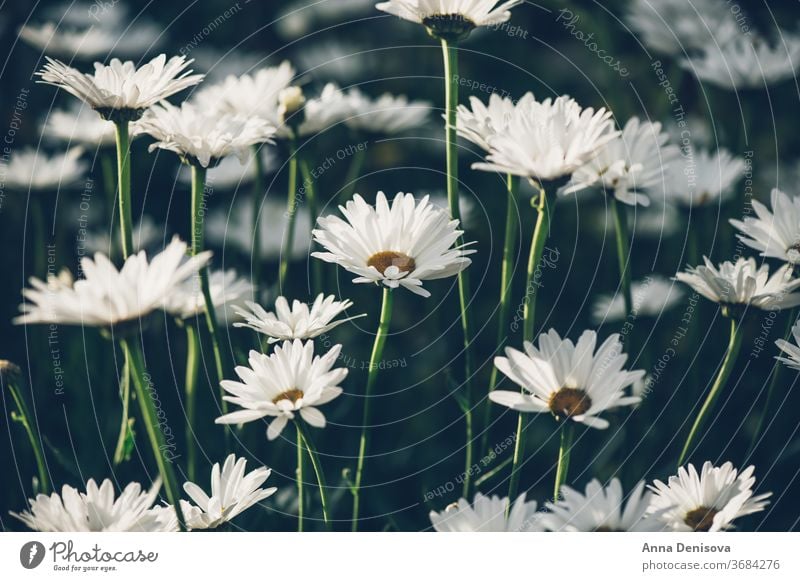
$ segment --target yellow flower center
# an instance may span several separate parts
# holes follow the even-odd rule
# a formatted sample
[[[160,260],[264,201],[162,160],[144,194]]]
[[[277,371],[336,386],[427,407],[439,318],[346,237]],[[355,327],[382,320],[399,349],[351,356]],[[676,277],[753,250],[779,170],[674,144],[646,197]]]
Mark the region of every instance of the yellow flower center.
[[[284,400],[288,400],[292,403],[295,403],[304,396],[304,391],[294,388],[293,388],[279,394],[272,401],[275,405],[280,401]]]
[[[416,267],[415,260],[407,255],[403,253],[392,251],[382,251],[371,256],[367,261],[367,265],[374,267],[383,275],[386,269],[391,266],[395,266],[402,272],[412,272]]]
[[[685,515],[684,522],[695,531],[700,532],[705,532],[709,531],[713,524],[714,517],[718,514],[718,511],[712,508],[702,506],[690,511]]]
[[[591,406],[591,400],[584,390],[566,387],[562,387],[551,395],[548,404],[553,414],[557,416],[564,416],[568,417],[581,415],[587,412]]]

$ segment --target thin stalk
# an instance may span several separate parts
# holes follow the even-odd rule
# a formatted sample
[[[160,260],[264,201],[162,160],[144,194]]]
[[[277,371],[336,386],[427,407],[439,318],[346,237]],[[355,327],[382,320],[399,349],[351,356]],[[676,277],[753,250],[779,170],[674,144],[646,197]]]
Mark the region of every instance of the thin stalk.
[[[127,258],[133,251],[131,195],[131,176],[129,126],[129,121],[115,121],[117,157],[119,206],[120,224],[120,233],[122,246],[123,258]]]
[[[308,201],[308,206],[312,228],[316,227],[316,224],[319,213],[315,182],[307,159],[302,158],[299,162],[304,187]],[[322,261],[314,259],[311,263],[311,293],[314,298],[321,292]]]
[[[285,292],[285,286],[289,269],[289,264],[291,260],[294,241],[297,207],[297,185],[298,163],[295,139],[290,137],[289,142],[289,162],[287,196],[287,212],[288,221],[279,268],[279,287],[281,292]]]
[[[519,178],[510,174],[507,178],[507,203],[504,242],[499,295],[500,297],[496,353],[500,354],[508,336],[509,318],[510,312],[509,308],[514,268],[513,259],[513,253],[517,240],[517,195],[519,183]],[[482,426],[484,430],[481,442],[481,458],[485,454],[487,445],[492,406],[491,402],[487,397],[484,407],[484,414]],[[496,366],[492,366],[488,390],[489,394],[496,388],[498,377],[498,370]]]
[[[141,350],[137,343],[121,338],[120,344],[130,364],[131,373],[143,423],[164,485],[168,501],[173,506],[177,516],[181,530],[185,530],[185,523],[179,501],[180,495],[175,474],[170,460],[166,458],[164,453],[168,448],[152,395],[155,391],[145,367]]]
[[[130,385],[131,381],[130,364],[126,355],[124,362],[120,379],[120,396],[122,403],[122,412],[121,417],[120,430],[114,454],[113,462],[115,466],[121,464],[125,459],[125,452],[127,437],[130,427],[129,411],[130,395]]]
[[[185,391],[187,422],[186,429],[187,461],[187,473],[189,481],[195,481],[196,471],[196,395],[199,372],[200,356],[201,349],[199,331],[192,321],[185,321],[187,340],[186,372],[185,379]]]
[[[360,499],[360,491],[369,439],[370,405],[371,395],[378,377],[379,365],[382,358],[391,318],[393,302],[393,294],[390,288],[384,286],[383,290],[382,303],[379,324],[375,337],[371,355],[367,381],[364,397],[364,403],[362,421],[362,430],[360,440],[357,467],[354,483],[351,490],[353,495],[352,531],[357,531]]]
[[[15,372],[11,370],[0,370],[0,383],[5,384],[10,392],[16,406],[18,414],[14,419],[21,423],[26,433],[33,451],[36,463],[39,480],[40,493],[47,494],[52,490],[50,481],[46,467],[40,436],[34,431],[33,417],[30,412],[13,375]]]
[[[459,77],[457,46],[442,38],[441,43],[443,52],[445,81],[446,153],[447,185],[448,204],[452,219],[460,221],[457,135],[456,135]],[[464,344],[464,364],[465,368],[464,387],[464,410],[466,434],[465,453],[465,476],[463,486],[463,496],[468,497],[471,486],[471,476],[473,439],[472,434],[472,377],[473,373],[471,321],[469,315],[469,307],[470,287],[468,270],[459,271],[458,277],[459,297]]]
[[[299,436],[310,459],[316,478],[319,490],[324,522],[330,527],[329,506],[326,490],[327,486],[325,476],[316,448],[301,420],[298,417],[295,421]]]
[[[730,325],[730,337],[726,355],[719,372],[705,401],[692,427],[678,460],[678,468],[682,465],[687,458],[694,442],[707,418],[710,414],[735,365],[742,341],[742,324],[733,316]]]
[[[541,259],[546,239],[549,235],[550,223],[550,211],[546,191],[540,186],[536,208],[537,218],[532,238],[527,268],[525,297],[523,311],[523,341],[532,341],[534,337],[537,292],[533,289],[536,287],[534,279],[537,266]],[[520,412],[517,419],[516,435],[512,470],[509,483],[509,499],[516,499],[520,475],[520,466],[525,455],[527,422],[524,413]]]
[[[776,361],[774,366],[770,383],[768,388],[766,397],[758,422],[747,451],[746,457],[750,457],[756,446],[773,401],[777,384],[784,366],[781,362]],[[797,319],[798,311],[798,306],[790,310],[783,339],[788,342],[792,336],[792,329]]]
[[[340,193],[340,200],[343,205],[352,198],[355,192],[356,182],[359,176],[366,157],[366,148],[357,148],[351,159],[345,179],[345,184]]]
[[[562,427],[561,437],[555,481],[553,498],[555,502],[559,497],[560,488],[566,481],[570,460],[571,450],[574,437],[574,423],[566,418],[565,423]]]
[[[260,224],[259,219],[262,200],[263,184],[264,166],[259,145],[254,145],[253,150],[255,167],[255,171],[253,189],[253,215],[252,234],[253,238],[252,251],[252,283],[257,288],[259,288],[261,268],[261,245]]]
[[[624,205],[619,202],[613,195],[611,198],[611,204],[614,217],[616,240],[616,246],[618,258],[620,275],[626,312],[626,316],[630,315],[633,309],[631,282],[630,255],[630,242],[628,228],[627,214]]]
[[[299,419],[295,423],[297,431],[296,444],[296,449],[297,453],[296,457],[297,461],[296,475],[298,495],[298,532],[303,532],[304,528],[304,464],[303,441]]]

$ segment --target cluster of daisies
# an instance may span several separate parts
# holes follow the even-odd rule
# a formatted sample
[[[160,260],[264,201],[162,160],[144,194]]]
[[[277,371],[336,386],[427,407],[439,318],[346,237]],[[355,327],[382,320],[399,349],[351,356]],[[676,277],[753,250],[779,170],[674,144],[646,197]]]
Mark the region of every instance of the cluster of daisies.
[[[583,493],[566,484],[573,431],[577,426],[602,430],[608,427],[607,411],[638,406],[645,370],[627,370],[623,339],[615,333],[601,342],[595,330],[585,330],[575,342],[552,329],[536,333],[535,296],[525,302],[523,349],[509,347],[494,361],[495,373],[485,400],[522,414],[547,413],[562,436],[554,496],[541,510],[517,491],[526,424],[521,418],[507,498],[474,495],[467,480],[463,499],[429,518],[439,531],[717,531],[729,529],[737,518],[763,510],[769,494],[754,494],[754,468],[686,464],[733,367],[743,334],[742,320],[755,310],[773,311],[800,305],[800,280],[793,271],[800,260],[800,199],[774,189],[769,207],[754,200],[753,214],[731,222],[744,245],[784,264],[774,271],[752,258],[692,267],[670,280],[655,275],[635,282],[630,271],[626,207],[647,206],[660,193],[679,209],[718,203],[734,191],[745,163],[726,150],[692,150],[693,187],[686,187],[686,157],[661,123],[634,117],[620,124],[606,108],[584,107],[567,95],[539,99],[530,92],[516,100],[495,95],[458,106],[457,92],[445,109],[448,179],[447,210],[425,197],[401,192],[390,198],[378,191],[373,205],[356,193],[329,215],[317,216],[310,199],[307,222],[299,220],[295,190],[278,211],[288,217],[278,280],[285,281],[296,228],[309,228],[317,261],[337,265],[353,275],[352,282],[380,288],[383,299],[365,398],[376,385],[379,359],[388,334],[393,293],[403,290],[430,298],[434,280],[458,276],[466,350],[471,349],[469,311],[465,299],[473,246],[463,225],[453,167],[457,167],[456,134],[480,149],[484,158],[473,169],[508,176],[510,205],[515,203],[520,179],[534,186],[535,225],[528,264],[537,265],[551,226],[549,208],[557,199],[588,190],[606,195],[616,215],[622,294],[598,299],[592,316],[598,322],[640,314],[656,315],[681,300],[680,281],[719,306],[733,324],[726,359],[687,439],[675,476],[646,486],[642,480],[625,496],[620,480],[590,482]],[[198,196],[207,182],[230,182],[261,179],[271,161],[268,147],[283,142],[297,165],[299,143],[340,124],[357,135],[388,135],[420,127],[429,121],[431,104],[386,94],[376,99],[329,83],[317,94],[307,96],[291,63],[257,69],[202,86],[178,106],[166,99],[204,81],[185,58],[160,56],[141,66],[115,59],[87,74],[49,56],[38,77],[76,97],[82,105],[49,116],[44,134],[81,145],[50,158],[31,151],[16,155],[8,172],[20,188],[43,189],[75,184],[86,169],[82,148],[117,146],[122,266],[117,268],[108,252],[82,258],[80,279],[67,272],[31,279],[16,324],[91,325],[121,344],[136,389],[143,390],[144,367],[136,338],[150,318],[166,313],[190,326],[205,317],[214,345],[217,377],[224,405],[216,423],[238,425],[267,419],[266,439],[277,440],[290,423],[297,429],[297,447],[311,457],[326,523],[329,516],[323,465],[306,426],[326,428],[326,416],[320,408],[341,396],[348,369],[337,366],[343,345],[320,350],[314,339],[353,319],[353,301],[320,292],[311,304],[280,295],[270,312],[254,299],[260,281],[241,278],[233,271],[208,272],[213,256],[203,245],[205,230],[213,237],[213,221],[198,220]],[[171,467],[159,461],[160,479],[147,490],[132,482],[115,499],[113,482],[88,482],[84,493],[65,485],[60,494],[39,494],[18,518],[31,528],[44,531],[215,529],[276,492],[263,487],[270,470],[245,471],[246,460],[232,455],[212,469],[210,496],[194,482],[183,482],[184,500]],[[715,59],[745,52],[767,61],[776,49],[760,38],[738,35],[722,0],[697,3],[711,16],[701,25],[684,2],[633,2],[628,20],[652,49],[673,56],[691,49],[682,65],[720,84],[754,86],[752,66],[721,80]],[[190,245],[175,237],[162,251],[150,256],[143,250],[148,224],[132,230],[129,139],[152,139],[151,149],[173,152],[186,167],[193,194]],[[378,9],[421,25],[444,46],[446,67],[458,61],[453,48],[477,27],[503,24],[521,0],[391,0],[377,4]],[[216,325],[229,323],[264,337],[242,366],[231,367],[219,351]],[[353,530],[358,526],[360,486],[368,445],[369,409],[367,400],[353,492]],[[777,341],[783,363],[800,370],[800,323],[793,328],[795,343]],[[240,243],[251,251],[262,250],[258,203],[243,219],[252,234]],[[160,435],[142,391],[138,399],[157,459]],[[505,343],[509,280],[500,284],[500,347]],[[776,61],[758,79],[777,82],[786,73]],[[696,38],[708,33],[725,40],[714,52]],[[519,389],[494,389],[500,373]],[[669,22],[678,33],[665,35],[655,22]],[[466,447],[468,467],[473,439],[468,420]],[[228,165],[233,155],[242,163],[238,173]],[[47,30],[26,30],[31,42]],[[162,484],[169,502],[156,504]],[[455,92],[452,79],[446,79],[449,97]],[[514,244],[507,231],[504,247]]]

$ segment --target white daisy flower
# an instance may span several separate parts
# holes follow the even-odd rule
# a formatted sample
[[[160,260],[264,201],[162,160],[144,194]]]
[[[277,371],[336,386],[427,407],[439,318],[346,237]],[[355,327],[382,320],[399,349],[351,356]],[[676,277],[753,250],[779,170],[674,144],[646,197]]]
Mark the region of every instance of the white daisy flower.
[[[664,193],[667,199],[680,206],[689,207],[705,206],[725,201],[731,196],[734,187],[744,174],[746,163],[742,158],[734,156],[724,148],[712,153],[706,150],[692,150],[689,155],[685,154],[665,169],[665,184]]]
[[[712,42],[723,44],[742,33],[729,5],[723,0],[660,0],[656,2],[649,0],[635,0],[629,4],[629,11],[626,19],[633,30],[639,35],[646,46],[656,52],[668,55],[682,55],[686,52],[698,51]]]
[[[492,136],[506,131],[511,121],[512,116],[517,107],[522,108],[531,107],[531,103],[535,100],[533,93],[528,92],[516,103],[509,97],[502,97],[496,93],[492,93],[489,98],[488,104],[484,104],[479,98],[472,96],[468,99],[472,108],[462,104],[457,107],[457,119],[456,128],[458,135],[477,145],[485,151],[490,151],[489,141]]]
[[[783,339],[779,339],[775,341],[776,346],[787,356],[775,356],[776,359],[791,368],[800,371],[800,348],[797,346],[800,345],[800,320],[793,325],[792,329],[791,329],[795,344],[793,344]]]
[[[204,75],[194,75],[186,68],[192,63],[183,56],[175,56],[167,60],[166,55],[162,54],[138,68],[132,60],[123,62],[116,58],[111,60],[109,65],[94,63],[95,74],[85,74],[59,61],[47,57],[47,62],[42,71],[35,73],[42,78],[40,82],[53,85],[63,89],[83,101],[107,119],[115,120],[115,118],[134,120],[141,116],[144,110],[174,94],[199,83]]]
[[[466,499],[462,498],[447,507],[442,512],[431,511],[429,516],[434,529],[439,532],[530,532],[541,531],[541,514],[537,512],[537,503],[533,501],[526,502],[524,493],[517,497],[506,516],[506,512],[509,507],[509,499],[496,496],[488,497],[476,492],[472,506]]]
[[[20,514],[10,513],[33,530],[41,532],[174,532],[178,530],[177,518],[171,507],[153,506],[157,499],[161,481],[156,481],[149,491],[143,491],[141,485],[135,482],[129,483],[116,499],[112,481],[106,478],[99,487],[92,478],[87,482],[85,494],[68,485],[62,487],[61,495],[54,492],[49,495],[40,494],[34,499],[29,499],[30,509]]]
[[[626,204],[647,206],[651,203],[649,197],[641,192],[662,183],[664,168],[677,160],[680,155],[680,149],[676,146],[667,144],[668,134],[661,131],[661,123],[642,122],[636,117],[632,117],[626,124],[621,134],[601,147],[595,157],[574,172],[570,182],[559,193],[565,195],[588,188],[600,186],[605,191],[613,194],[617,200]]]
[[[750,466],[739,474],[730,461],[719,467],[714,467],[711,461],[706,461],[699,475],[693,464],[679,468],[677,476],[671,476],[666,484],[657,480],[649,488],[655,492],[650,511],[662,511],[661,519],[674,531],[718,532],[732,528],[733,521],[741,517],[762,511],[768,503],[769,493],[754,496],[752,490],[755,480],[753,476],[754,466]]]
[[[297,135],[306,136],[321,133],[348,118],[351,113],[351,105],[347,95],[335,84],[327,83],[319,95],[304,102],[302,114],[297,115],[298,122]],[[284,126],[283,131],[287,131]]]
[[[702,81],[711,83],[724,89],[739,90],[750,88],[763,88],[767,85],[774,84],[789,78],[793,78],[800,63],[800,36],[782,30],[773,44],[757,35],[739,34],[726,43],[720,44],[715,40],[710,40],[701,54],[682,61],[681,66],[690,71]]]
[[[236,155],[242,164],[249,158],[251,145],[265,143],[273,143],[272,138],[276,129],[268,122],[259,118],[242,115],[220,114],[214,111],[204,110],[189,102],[184,102],[179,108],[165,101],[149,109],[139,123],[141,131],[153,137],[157,141],[149,146],[149,150],[162,149],[174,152],[187,164],[198,164],[205,168],[214,165],[227,156]]]
[[[78,144],[88,148],[113,147],[116,143],[115,128],[113,122],[106,120],[96,112],[80,103],[75,102],[74,106],[66,110],[56,110],[49,114],[42,125],[42,133],[45,137],[70,144]],[[132,122],[129,127],[129,136],[133,139],[139,132],[138,122]]]
[[[583,109],[572,99],[562,95],[554,100],[549,98],[541,102],[532,99],[524,106],[516,107],[504,131],[495,134],[488,139],[490,148],[486,158],[488,163],[473,163],[473,169],[516,175],[539,181],[552,180],[569,175],[585,164],[597,154],[600,148],[618,135],[609,111],[602,109],[595,111],[591,108]]]
[[[665,530],[667,525],[656,515],[646,514],[648,510],[653,494],[645,489],[645,481],[640,481],[627,497],[627,503],[620,480],[615,478],[604,488],[599,480],[595,479],[588,483],[584,494],[566,485],[562,485],[560,491],[563,498],[554,503],[548,502],[545,506],[550,511],[542,515],[542,524],[545,529],[556,532],[656,532]]]
[[[84,179],[89,164],[81,160],[84,150],[80,147],[74,147],[63,153],[57,153],[51,156],[38,149],[28,147],[13,154],[7,163],[1,165],[5,186],[11,189],[24,191],[33,190],[57,190],[63,187],[71,187],[75,186]]]
[[[640,281],[632,282],[633,316],[642,316],[657,317],[680,302],[683,297],[684,293],[675,283],[659,275],[654,274]],[[626,320],[628,314],[625,308],[624,297],[620,294],[614,295],[600,295],[595,302],[592,311],[592,321],[597,324]]]
[[[237,305],[247,297],[253,297],[254,288],[250,281],[237,275],[236,270],[230,269],[226,271],[213,271],[209,273],[209,289],[212,303],[215,309],[218,321],[223,324],[239,319]],[[199,277],[191,277],[177,286],[165,302],[164,310],[176,317],[182,319],[192,318],[205,313],[205,302],[200,283]]]
[[[345,124],[352,130],[366,134],[392,135],[418,128],[426,123],[431,109],[431,104],[423,101],[411,101],[404,95],[394,95],[386,93],[374,99],[355,88],[347,92],[347,97],[351,110],[345,120]]]
[[[321,292],[311,306],[294,299],[291,308],[285,297],[279,296],[275,302],[275,313],[266,311],[263,307],[253,302],[247,302],[247,309],[236,307],[232,309],[245,321],[232,324],[235,327],[249,328],[269,337],[269,343],[273,343],[297,339],[312,339],[348,321],[365,316],[365,314],[340,319],[336,318],[354,304],[350,300],[338,301],[334,295],[326,296]]]
[[[622,353],[622,343],[618,334],[610,335],[595,352],[597,337],[595,331],[585,330],[575,345],[568,339],[563,340],[553,329],[540,335],[538,349],[530,342],[524,342],[524,353],[509,347],[505,349],[506,357],[496,357],[494,361],[496,367],[527,392],[496,390],[488,395],[492,401],[520,412],[551,413],[559,420],[570,420],[600,429],[608,428],[609,422],[598,415],[606,410],[639,403],[640,397],[626,396],[625,389],[644,376],[645,370],[625,371],[623,367],[628,357]]]
[[[226,459],[221,470],[218,462],[214,464],[211,474],[211,497],[207,495],[200,486],[192,482],[184,482],[183,489],[195,504],[180,499],[181,508],[186,520],[187,529],[194,530],[214,529],[227,522],[251,507],[277,492],[277,487],[260,488],[270,475],[271,470],[263,466],[245,474],[247,460],[242,457],[237,460],[235,454],[230,454]]]
[[[458,220],[451,220],[449,214],[431,205],[427,196],[417,203],[412,194],[398,193],[390,206],[383,192],[378,192],[375,207],[368,205],[358,193],[340,209],[346,220],[333,216],[320,217],[318,221],[320,228],[313,230],[314,239],[329,252],[314,252],[311,256],[336,264],[357,275],[353,282],[382,284],[390,288],[402,287],[427,298],[431,294],[422,287],[423,281],[455,276],[472,262],[466,255],[475,252],[460,246],[453,246],[463,233],[458,227]]]
[[[757,200],[753,199],[751,205],[757,217],[745,217],[743,221],[731,219],[730,224],[743,233],[737,236],[745,245],[759,251],[761,256],[778,259],[793,264],[800,264],[800,197],[791,197],[776,188],[771,191],[771,210]]]
[[[462,40],[476,27],[498,25],[509,20],[511,15],[509,10],[523,1],[521,0],[432,0],[390,0],[376,4],[377,9],[410,21],[424,25],[432,36],[452,41]]]
[[[769,275],[769,267],[766,263],[758,267],[754,259],[741,257],[734,263],[726,261],[716,267],[704,256],[705,265],[690,267],[687,271],[676,274],[676,279],[688,285],[707,299],[727,307],[747,305],[764,310],[777,310],[794,307],[800,304],[800,293],[793,292],[800,286],[800,278],[792,279],[792,265],[785,264],[776,270],[772,276]]]
[[[180,284],[197,273],[210,260],[211,252],[204,252],[186,260],[187,244],[175,237],[165,250],[158,254],[149,262],[144,252],[129,256],[119,271],[102,253],[95,254],[94,260],[85,257],[81,261],[81,270],[85,278],[74,282],[70,279],[57,279],[51,276],[46,283],[34,277],[30,279],[31,288],[24,289],[23,294],[27,301],[20,306],[22,314],[14,319],[15,324],[48,323],[105,327],[136,321],[161,308]]]
[[[234,369],[242,382],[223,380],[220,385],[231,394],[223,399],[243,408],[215,419],[216,424],[237,424],[257,420],[266,416],[274,417],[267,430],[267,438],[272,441],[279,436],[289,420],[294,420],[296,412],[313,427],[325,428],[326,418],[317,407],[331,401],[344,391],[339,386],[349,372],[344,368],[333,369],[341,351],[341,345],[336,345],[323,356],[314,356],[314,342],[296,339],[292,342],[287,341],[275,348],[272,354],[268,355],[252,350],[249,355],[249,367],[239,366]]]

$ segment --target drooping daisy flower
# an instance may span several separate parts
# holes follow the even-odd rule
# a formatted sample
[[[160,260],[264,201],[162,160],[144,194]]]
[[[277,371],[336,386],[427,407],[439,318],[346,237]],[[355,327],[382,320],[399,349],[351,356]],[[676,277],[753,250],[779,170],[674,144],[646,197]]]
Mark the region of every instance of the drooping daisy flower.
[[[665,55],[683,55],[685,51],[690,52],[698,50],[712,42],[724,44],[741,33],[730,6],[723,0],[660,0],[656,2],[649,0],[634,0],[630,5],[627,21],[648,48]]]
[[[633,309],[632,313],[636,316],[647,316],[656,317],[675,306],[683,298],[683,291],[672,282],[659,275],[651,275],[640,281],[633,281],[632,286]],[[608,295],[600,295],[595,302],[592,312],[592,319],[597,324],[624,320],[627,316],[624,303],[624,297],[620,294],[612,296]]]
[[[479,27],[497,25],[507,21],[511,17],[510,9],[523,1],[521,0],[462,0],[390,0],[376,4],[377,9],[410,21],[424,25],[432,36],[450,41],[456,41],[467,37],[473,29]]]
[[[535,100],[533,93],[528,92],[516,103],[509,97],[502,97],[496,93],[492,93],[489,98],[488,104],[484,104],[481,100],[474,96],[469,97],[471,108],[460,104],[457,109],[457,128],[458,135],[477,145],[486,151],[490,151],[489,139],[493,136],[507,130],[513,114],[517,107],[523,108],[531,107],[531,103]]]
[[[247,297],[253,297],[254,288],[250,281],[237,275],[236,270],[230,269],[226,271],[214,271],[209,273],[209,286],[211,301],[214,306],[218,321],[224,324],[238,319],[238,305]],[[176,317],[183,319],[191,318],[205,313],[206,305],[198,277],[191,277],[176,287],[165,303],[164,310]]]
[[[724,89],[739,90],[750,88],[761,88],[793,77],[800,63],[800,36],[782,30],[773,43],[757,35],[738,34],[726,43],[720,44],[714,39],[709,41],[700,55],[682,61],[680,65],[694,74],[702,81],[711,83]]]
[[[250,152],[244,165],[237,157],[225,157],[216,166],[208,168],[206,176],[206,185],[216,190],[236,190],[241,186],[247,185],[255,179],[257,166],[255,154]],[[260,147],[260,154],[264,175],[272,173],[279,167],[274,148],[266,147]],[[181,165],[178,171],[178,178],[182,183],[191,184],[191,168]],[[234,211],[249,206],[246,204],[236,204]],[[249,237],[251,232],[244,233]]]
[[[334,295],[325,296],[322,292],[316,298],[310,308],[308,304],[294,300],[291,307],[285,297],[279,296],[275,302],[275,313],[265,311],[264,307],[252,302],[246,302],[248,309],[237,307],[232,308],[246,322],[237,322],[232,326],[249,328],[269,337],[269,343],[298,339],[305,340],[315,338],[343,323],[367,315],[363,314],[340,319],[336,318],[354,304],[350,300],[338,301]]]
[[[768,503],[769,493],[754,496],[752,490],[755,483],[754,466],[750,466],[739,474],[730,461],[719,467],[714,467],[711,461],[706,461],[699,475],[693,464],[679,468],[677,476],[670,476],[667,483],[656,481],[649,488],[656,493],[651,504],[651,511],[662,511],[661,518],[672,530],[679,531],[717,532],[732,528],[733,521],[741,517],[762,511]]]
[[[649,197],[641,192],[662,183],[664,169],[680,157],[680,149],[676,146],[667,144],[668,134],[661,131],[661,123],[642,122],[636,117],[632,117],[626,124],[621,134],[601,147],[595,157],[574,172],[570,182],[560,193],[564,195],[592,187],[602,187],[604,191],[614,195],[616,199],[626,204],[648,206],[650,202]]]
[[[568,339],[563,340],[553,329],[539,336],[539,349],[529,342],[524,343],[524,353],[509,347],[505,349],[506,357],[495,357],[495,366],[528,393],[515,391],[495,390],[488,395],[492,401],[520,412],[551,413],[559,420],[570,420],[603,430],[609,426],[609,422],[598,415],[605,410],[637,404],[641,398],[626,395],[625,389],[644,376],[645,370],[625,371],[623,367],[628,357],[622,353],[622,343],[618,334],[610,335],[595,352],[597,337],[595,331],[585,330],[575,345]]]
[[[95,254],[94,260],[85,257],[81,261],[81,269],[85,278],[74,282],[69,279],[50,277],[47,282],[34,278],[30,279],[31,287],[22,291],[27,301],[20,306],[22,314],[14,319],[15,324],[48,323],[105,327],[137,321],[163,306],[178,286],[196,273],[210,260],[211,252],[204,252],[185,260],[187,245],[175,237],[169,245],[149,262],[144,252],[130,256],[119,271],[102,253]]]
[[[705,265],[690,267],[687,271],[676,274],[676,279],[688,285],[705,298],[729,308],[748,305],[764,310],[778,310],[800,305],[800,293],[793,292],[800,286],[800,278],[792,279],[792,265],[785,264],[776,270],[772,276],[769,275],[769,267],[766,263],[757,268],[756,261],[752,258],[740,258],[734,263],[726,261],[716,267],[704,256]]]
[[[72,187],[78,184],[85,176],[88,164],[80,159],[85,151],[80,147],[74,147],[63,153],[58,153],[51,156],[32,147],[28,147],[14,154],[8,163],[0,167],[6,186],[11,189],[23,191],[34,190],[57,190],[63,187]]]
[[[724,149],[720,149],[713,153],[706,150],[693,150],[665,168],[665,184],[664,193],[667,199],[681,206],[688,207],[705,206],[727,200],[733,192],[733,187],[741,178],[746,167],[745,161],[741,158],[733,156],[730,152]]]
[[[104,119],[96,112],[80,103],[75,102],[74,106],[66,110],[56,110],[49,114],[42,126],[42,134],[48,138],[72,144],[84,145],[88,148],[111,147],[115,146],[115,129],[113,123]],[[139,132],[139,124],[135,122],[130,124],[129,135],[134,138]]]
[[[368,205],[358,193],[341,210],[347,221],[335,216],[327,216],[319,219],[320,228],[313,230],[314,240],[323,246],[328,252],[314,252],[311,256],[339,265],[358,276],[352,282],[382,284],[390,288],[403,287],[426,298],[431,294],[422,287],[423,281],[443,278],[455,275],[472,263],[467,255],[473,252],[461,246],[452,247],[463,233],[458,227],[458,220],[451,220],[449,214],[431,205],[427,196],[417,203],[412,194],[398,193],[390,206],[383,192],[378,192],[375,207]]]
[[[563,498],[554,503],[549,501],[545,506],[550,511],[542,515],[542,524],[546,530],[557,532],[655,532],[665,530],[667,525],[658,516],[647,514],[653,494],[645,489],[645,481],[640,481],[627,497],[627,503],[619,479],[615,478],[604,488],[599,480],[595,479],[588,483],[584,494],[566,485],[562,485],[560,491]]]
[[[541,531],[541,514],[537,512],[537,503],[533,501],[526,502],[524,493],[518,496],[506,514],[509,504],[508,498],[500,498],[496,496],[488,497],[476,492],[472,506],[464,497],[450,505],[442,512],[431,511],[429,516],[435,530],[439,532],[528,532]]]
[[[91,478],[87,483],[85,494],[68,485],[63,486],[61,495],[54,492],[50,495],[39,494],[36,498],[29,500],[30,509],[20,514],[10,513],[31,529],[40,532],[173,532],[178,530],[177,518],[170,507],[154,506],[161,483],[157,480],[149,491],[143,491],[141,485],[135,482],[129,483],[116,499],[112,481],[106,478],[99,487]]]
[[[271,470],[263,466],[245,474],[246,458],[236,458],[235,454],[230,454],[226,459],[221,470],[218,462],[214,464],[211,474],[211,497],[207,495],[200,486],[192,482],[184,482],[184,490],[195,504],[182,500],[180,502],[182,511],[185,517],[187,528],[197,530],[214,529],[227,522],[251,507],[277,492],[277,487],[260,488],[270,475]]]
[[[363,134],[392,135],[420,127],[427,121],[431,108],[431,104],[423,101],[411,101],[404,95],[394,95],[386,93],[374,99],[355,88],[348,91],[347,97],[351,110],[345,119],[345,123],[350,129]]]
[[[85,74],[57,60],[47,57],[47,62],[42,71],[35,73],[43,79],[39,82],[53,85],[63,89],[86,103],[101,114],[104,118],[112,120],[137,120],[146,109],[168,97],[200,82],[204,76],[185,69],[192,63],[183,56],[175,56],[167,60],[166,55],[162,54],[137,69],[133,61],[122,62],[118,59],[112,59],[109,65],[94,63],[95,74]]]
[[[754,198],[751,205],[757,217],[745,217],[743,221],[731,219],[730,224],[743,233],[737,236],[744,244],[760,252],[761,256],[774,258],[794,264],[800,263],[800,197],[791,197],[776,188],[771,191],[771,210]]]
[[[525,105],[516,107],[504,130],[488,138],[489,150],[486,163],[473,164],[473,169],[521,176],[537,181],[552,180],[569,175],[592,159],[604,145],[617,136],[610,111],[603,109],[595,111],[591,108],[583,109],[571,98],[562,95],[554,100],[549,98],[541,102],[532,100]]]
[[[234,369],[242,382],[226,380],[221,382],[221,386],[231,394],[224,399],[243,408],[215,419],[216,424],[237,424],[257,420],[266,416],[274,417],[267,430],[267,438],[272,441],[279,436],[289,420],[294,420],[296,411],[307,422],[314,427],[325,428],[326,418],[317,407],[331,401],[340,395],[343,390],[339,385],[347,375],[348,370],[344,368],[333,368],[341,351],[341,345],[336,345],[323,356],[314,356],[314,341],[303,342],[298,339],[275,347],[271,356],[252,350],[249,355],[249,367],[239,366]]]
[[[795,345],[783,339],[779,339],[775,341],[776,346],[787,356],[775,356],[776,359],[791,368],[800,371],[800,347],[797,346],[800,345],[800,320],[793,325],[791,330]]]
[[[178,154],[183,162],[192,165],[198,164],[205,168],[215,165],[218,161],[230,155],[237,155],[242,163],[247,160],[252,145],[263,143],[272,143],[271,139],[275,132],[275,127],[268,122],[258,118],[241,115],[221,114],[211,111],[206,111],[191,103],[183,102],[180,108],[165,102],[149,109],[139,122],[141,131],[152,136],[157,141],[149,146],[149,150],[164,149]]]

